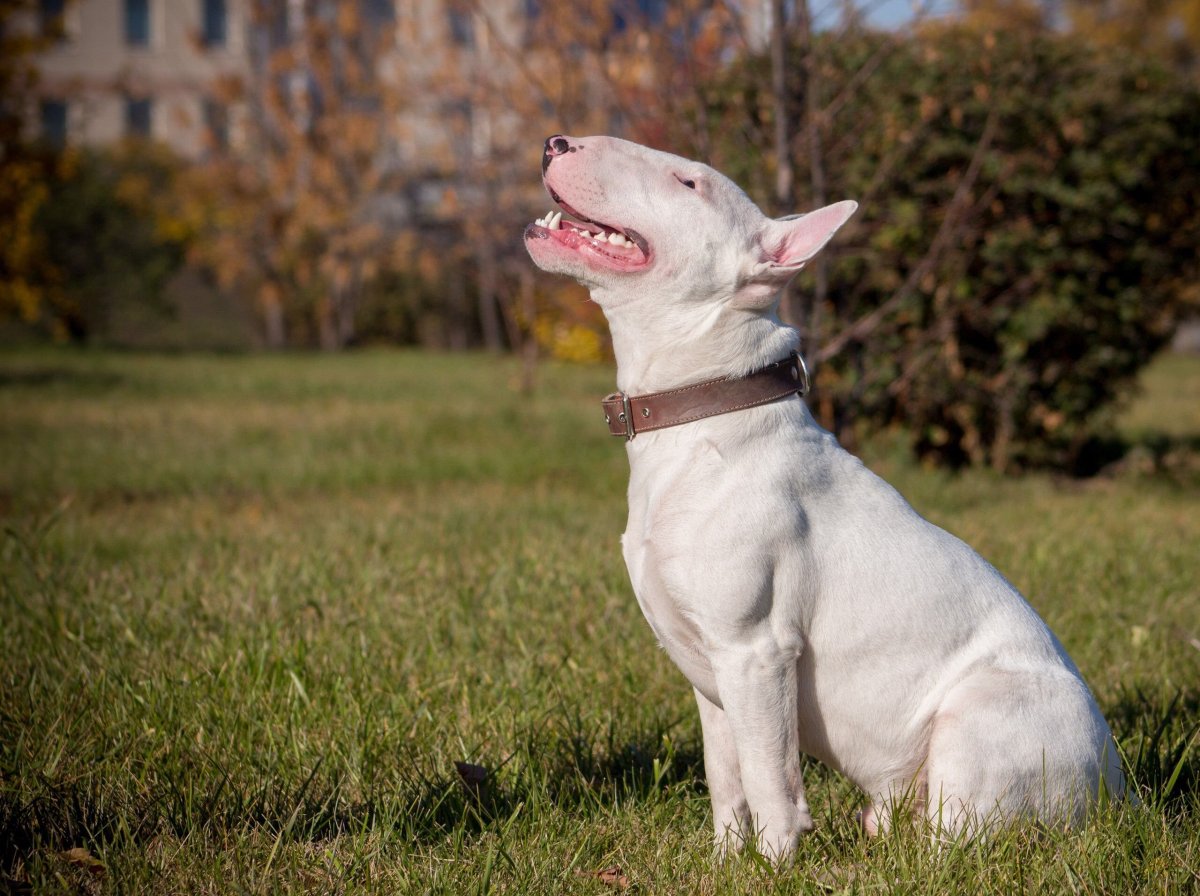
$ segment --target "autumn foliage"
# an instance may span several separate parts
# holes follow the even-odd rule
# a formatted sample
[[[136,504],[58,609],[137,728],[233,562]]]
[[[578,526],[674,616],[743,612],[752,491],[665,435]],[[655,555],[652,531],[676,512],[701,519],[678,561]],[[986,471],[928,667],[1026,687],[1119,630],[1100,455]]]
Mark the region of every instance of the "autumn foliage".
[[[823,421],[849,442],[871,430],[900,424],[921,456],[948,465],[1091,467],[1104,413],[1198,302],[1200,109],[1196,72],[1194,0],[1173,0],[1138,14],[1140,0],[1097,6],[1074,0],[1057,10],[1028,0],[968,0],[956,24],[918,23],[904,32],[871,31],[848,5],[836,27],[816,29],[803,2],[769,53],[763,34],[749,35],[739,4],[699,0],[666,4],[581,0],[567,4],[446,0],[428,20],[361,0],[255,0],[249,5],[257,38],[248,77],[212,84],[213,95],[241,114],[229,123],[239,139],[186,166],[145,145],[96,154],[6,150],[0,161],[0,312],[82,341],[104,334],[114,294],[152,299],[180,264],[191,265],[251,306],[261,345],[336,348],[379,341],[519,350],[531,364],[540,352],[577,360],[602,359],[608,352],[605,322],[580,288],[535,274],[520,247],[520,232],[548,203],[537,179],[541,140],[551,133],[615,133],[713,163],[776,215],[851,196],[862,206],[852,226],[785,299],[784,312],[800,329],[819,384],[813,402]],[[10,63],[3,83],[9,96],[28,89],[27,69]],[[87,254],[88,208],[99,233],[128,237],[93,241]]]

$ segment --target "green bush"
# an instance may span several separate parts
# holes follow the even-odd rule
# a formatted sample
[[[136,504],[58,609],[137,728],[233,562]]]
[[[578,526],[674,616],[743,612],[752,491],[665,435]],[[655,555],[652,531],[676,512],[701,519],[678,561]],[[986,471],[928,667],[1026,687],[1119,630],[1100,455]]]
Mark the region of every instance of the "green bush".
[[[52,331],[75,342],[85,342],[108,336],[110,324],[117,310],[166,315],[170,310],[163,293],[169,280],[183,265],[186,234],[164,213],[162,201],[172,186],[176,162],[165,150],[148,144],[132,144],[110,151],[84,151],[48,184],[48,195],[33,221],[45,247],[46,301],[41,319]]]
[[[1103,53],[1070,36],[1040,33],[988,34],[962,27],[927,32],[911,40],[869,32],[818,43],[820,106],[835,110],[821,126],[829,199],[856,198],[863,204],[852,226],[831,250],[830,303],[821,310],[822,332],[806,334],[811,349],[836,348],[819,375],[825,421],[844,433],[902,423],[922,457],[947,465],[1087,467],[1090,447],[1109,408],[1200,299],[1200,93],[1152,61]],[[723,124],[712,137],[715,161],[763,199],[773,173],[752,161],[769,155],[771,124],[766,60],[752,58],[713,90],[709,120]],[[803,57],[796,50],[793,120],[803,121]],[[798,180],[803,190],[807,145],[797,131]],[[940,252],[919,266],[949,215]],[[874,311],[875,326],[850,328]],[[812,207],[811,197],[797,194],[796,208]],[[873,72],[850,88],[858,71]]]

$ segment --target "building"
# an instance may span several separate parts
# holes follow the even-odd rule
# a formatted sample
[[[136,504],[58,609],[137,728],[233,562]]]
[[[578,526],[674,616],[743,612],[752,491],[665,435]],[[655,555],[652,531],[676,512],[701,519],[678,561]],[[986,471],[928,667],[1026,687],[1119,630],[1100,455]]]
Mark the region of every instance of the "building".
[[[271,54],[289,43],[308,17],[320,14],[321,0],[277,0],[262,3],[253,15],[254,0],[39,0],[36,21],[25,24],[62,37],[37,59],[40,76],[36,110],[29,117],[32,134],[54,142],[104,146],[128,136],[148,137],[165,143],[187,158],[201,158],[215,144],[239,144],[238,116],[244,111],[221,100],[220,84],[263,74]],[[441,0],[362,0],[365,21],[375,26],[395,24],[395,53],[383,77],[417,84],[434,80],[430,73],[447,64],[462,69],[490,62],[489,34],[498,27],[517,42],[527,0],[495,0],[486,6],[487,27],[465,5]],[[440,155],[448,145],[455,145],[461,118],[470,118],[471,140],[477,153],[488,138],[487,112],[470,108],[460,96],[422,96],[414,89],[414,100],[399,124],[403,144],[395,149],[404,162]]]
[[[243,0],[39,0],[36,21],[29,24],[47,33],[57,29],[62,37],[37,60],[41,79],[30,125],[39,135],[52,141],[104,146],[128,136],[148,137],[165,143],[187,158],[199,158],[214,144],[236,140],[236,118],[220,97],[218,87],[224,80],[244,77],[249,70],[248,24]]]
[[[242,108],[229,105],[221,85],[263,76],[271,53],[288,42],[307,16],[323,14],[321,0],[189,0],[38,0],[36,18],[28,26],[61,33],[61,39],[37,60],[42,80],[29,126],[38,135],[59,143],[106,145],[132,135],[161,140],[186,158],[201,158],[215,146],[240,146]],[[503,130],[521,127],[493,110],[454,89],[436,93],[414,86],[440,83],[434,72],[447,68],[492,79],[512,65],[513,49],[534,51],[524,36],[541,12],[539,0],[487,0],[479,5],[451,0],[360,0],[365,22],[394,25],[395,53],[382,77],[413,84],[412,99],[398,124],[396,160],[402,168],[420,167],[420,159],[444,157],[448,151],[484,156]],[[751,45],[762,42],[771,7],[769,0],[745,0],[739,7],[745,36]],[[654,20],[661,15],[666,0],[613,0]]]

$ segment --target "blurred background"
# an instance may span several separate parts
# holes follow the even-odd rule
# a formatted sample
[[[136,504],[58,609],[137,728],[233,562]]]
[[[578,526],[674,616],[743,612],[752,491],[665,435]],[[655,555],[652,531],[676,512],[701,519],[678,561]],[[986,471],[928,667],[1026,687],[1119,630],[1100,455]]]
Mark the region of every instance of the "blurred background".
[[[862,209],[836,242],[783,297],[782,316],[800,328],[817,383],[813,410],[851,446],[867,431],[902,426],[916,455],[946,466],[1049,467],[1087,473],[1111,460],[1105,417],[1163,347],[1200,348],[1200,0],[744,0],[572,0],[0,0],[0,341],[177,351],[340,350],[382,344],[515,353],[524,360],[523,388],[534,388],[539,358],[599,362],[610,356],[604,320],[580,288],[536,273],[522,249],[522,227],[549,207],[538,176],[542,142],[548,134],[610,133],[708,162],[733,177],[768,213],[782,215],[853,197]]]

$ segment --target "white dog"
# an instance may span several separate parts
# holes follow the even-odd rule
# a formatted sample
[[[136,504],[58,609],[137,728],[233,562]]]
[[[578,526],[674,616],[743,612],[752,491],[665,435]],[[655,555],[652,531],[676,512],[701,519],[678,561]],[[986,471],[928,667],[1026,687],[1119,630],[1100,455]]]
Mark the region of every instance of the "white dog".
[[[612,430],[626,435],[631,473],[623,551],[637,599],[657,638],[694,687],[703,729],[705,765],[719,847],[756,835],[762,852],[781,860],[813,825],[801,777],[801,751],[846,774],[870,797],[861,819],[871,834],[888,824],[898,809],[920,812],[946,834],[1025,816],[1051,822],[1077,822],[1102,790],[1124,794],[1122,770],[1108,726],[1074,664],[1037,614],[1002,576],[966,544],[929,522],[817,425],[800,397],[808,379],[796,351],[798,335],[776,318],[779,291],[854,213],[857,204],[844,201],[802,216],[769,220],[733,182],[702,164],[610,137],[551,137],[545,144],[542,179],[560,210],[525,228],[524,243],[539,268],[572,276],[589,287],[611,327],[620,393],[605,401]]]

